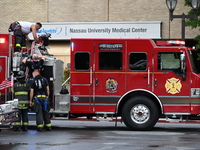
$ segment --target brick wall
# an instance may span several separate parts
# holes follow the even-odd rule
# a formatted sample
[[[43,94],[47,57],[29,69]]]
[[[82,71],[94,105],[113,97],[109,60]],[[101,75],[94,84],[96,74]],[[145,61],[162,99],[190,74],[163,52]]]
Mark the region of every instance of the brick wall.
[[[0,24],[0,33],[7,33],[7,30],[10,23],[16,21],[21,21],[38,22],[46,22],[47,20],[47,4],[48,0],[0,0],[0,7],[1,5],[0,14],[1,19]]]
[[[115,21],[119,22],[124,21],[162,21],[162,38],[166,39],[170,37],[171,38],[181,38],[181,19],[175,19],[169,24],[169,13],[166,5],[165,0],[101,0],[0,0],[0,5],[1,7],[0,12],[1,18],[0,25],[0,33],[7,33],[7,30],[10,23],[17,20],[35,22],[105,22],[109,21],[111,22]],[[178,2],[176,9],[173,13],[179,15],[183,13],[187,13],[190,8],[184,6],[184,0]],[[197,29],[192,30],[187,27],[186,30],[186,38],[194,38],[198,34],[199,30]]]

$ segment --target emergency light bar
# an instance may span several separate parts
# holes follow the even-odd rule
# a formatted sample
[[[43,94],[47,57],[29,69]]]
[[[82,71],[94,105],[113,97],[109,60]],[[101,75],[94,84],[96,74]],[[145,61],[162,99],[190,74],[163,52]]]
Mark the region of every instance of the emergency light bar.
[[[6,43],[5,42],[5,38],[0,38],[0,44]]]
[[[179,45],[185,45],[185,41],[166,41],[170,44]]]
[[[156,45],[161,46],[166,46],[179,45],[185,45],[185,41],[156,41]]]

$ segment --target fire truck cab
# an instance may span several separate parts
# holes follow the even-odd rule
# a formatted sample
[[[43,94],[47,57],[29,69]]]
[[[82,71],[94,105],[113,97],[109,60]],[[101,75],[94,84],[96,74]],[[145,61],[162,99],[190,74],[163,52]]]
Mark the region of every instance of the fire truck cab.
[[[179,119],[180,121],[191,116],[196,116],[200,114],[200,76],[194,62],[194,50],[184,46],[184,42],[176,41],[157,41],[156,43],[150,39],[71,39],[71,44],[70,99],[70,113],[79,116],[80,114],[84,114],[88,116],[97,116],[107,117],[120,116],[128,128],[132,130],[149,130],[155,125],[159,118],[164,116],[168,119]]]

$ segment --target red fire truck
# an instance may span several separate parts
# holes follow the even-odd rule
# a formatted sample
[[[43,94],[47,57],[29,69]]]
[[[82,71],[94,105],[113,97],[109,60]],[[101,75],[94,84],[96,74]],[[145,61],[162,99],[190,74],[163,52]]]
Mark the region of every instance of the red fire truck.
[[[199,70],[196,61],[198,57],[194,49],[184,46],[184,42],[178,41],[154,41],[150,39],[71,39],[70,86],[70,94],[61,94],[63,71],[63,62],[54,58],[52,55],[46,54],[46,60],[44,64],[44,70],[42,74],[47,78],[50,83],[51,95],[51,108],[52,118],[57,119],[66,119],[83,118],[99,120],[117,120],[119,116],[127,127],[132,130],[148,130],[152,129],[159,119],[164,117],[169,121],[175,119],[179,121],[188,120],[198,116],[200,113],[200,91]],[[11,67],[6,66],[6,70],[12,70],[15,72],[19,69],[17,65],[20,64],[19,58],[24,56],[14,53],[13,57],[9,57],[13,62]],[[40,47],[36,44],[34,50],[40,51]],[[2,67],[2,61],[0,64]]]
[[[157,41],[156,44],[153,40],[147,39],[71,39],[71,70],[70,89],[71,93],[70,98],[70,113],[79,115],[84,114],[91,116],[97,116],[110,117],[121,116],[127,127],[133,130],[149,130],[155,125],[159,118],[164,116],[168,119],[178,119],[181,121],[184,119],[188,119],[192,116],[198,116],[200,113],[200,78],[196,63],[194,63],[195,54],[193,49],[184,46],[184,42],[178,41]]]

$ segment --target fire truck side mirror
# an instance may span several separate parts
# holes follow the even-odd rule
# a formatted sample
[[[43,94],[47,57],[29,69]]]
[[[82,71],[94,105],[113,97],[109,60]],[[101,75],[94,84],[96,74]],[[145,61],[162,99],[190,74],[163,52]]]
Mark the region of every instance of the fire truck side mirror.
[[[186,79],[186,65],[185,58],[185,54],[181,53],[183,54],[180,54],[180,62],[181,66],[182,80],[185,81]]]

